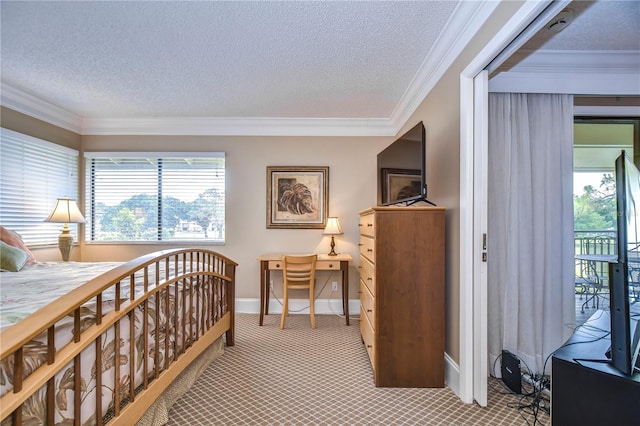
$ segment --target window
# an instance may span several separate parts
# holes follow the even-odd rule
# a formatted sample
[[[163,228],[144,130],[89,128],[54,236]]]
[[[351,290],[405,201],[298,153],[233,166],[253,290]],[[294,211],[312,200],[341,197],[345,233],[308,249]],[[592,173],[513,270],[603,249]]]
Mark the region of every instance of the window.
[[[225,237],[225,153],[86,153],[86,241],[204,241],[223,244]]]
[[[582,117],[575,119],[574,128],[574,220],[575,230],[594,232],[599,232],[605,230],[612,230],[616,228],[615,183],[614,169],[615,160],[623,150],[633,157],[637,157],[640,131],[640,120],[621,118],[617,119],[611,118],[603,119]]]
[[[574,245],[576,254],[616,254],[616,234],[617,224],[615,176],[615,161],[623,149],[634,158],[639,151],[640,120],[623,118],[603,118],[579,117],[574,120]],[[592,270],[580,260],[576,267],[576,275],[580,277],[595,273],[600,277],[608,277],[608,266],[606,262],[597,262]],[[584,308],[583,302],[578,303]],[[579,289],[584,292],[585,287]]]
[[[44,222],[55,205],[56,199],[68,196],[73,199],[77,198],[78,188],[78,151],[13,131],[2,128],[0,148],[0,223],[8,229],[18,232],[28,246],[55,244],[63,224]],[[72,234],[77,237],[77,225],[69,224]]]

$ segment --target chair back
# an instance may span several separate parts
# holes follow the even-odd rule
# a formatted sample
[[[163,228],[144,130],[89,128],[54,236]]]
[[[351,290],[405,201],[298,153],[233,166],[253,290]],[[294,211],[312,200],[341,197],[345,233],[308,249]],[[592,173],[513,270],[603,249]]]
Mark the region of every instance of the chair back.
[[[283,307],[281,317],[280,328],[283,329],[285,324],[285,319],[288,314],[289,296],[289,289],[308,289],[309,295],[309,306],[311,327],[315,329],[315,312],[314,308],[315,296],[315,272],[317,255],[295,256],[286,254],[283,258],[283,286],[284,296]]]
[[[315,270],[317,258],[317,255],[299,256],[295,256],[285,255],[283,258],[283,266],[284,264],[283,275],[285,284],[290,288],[294,288],[298,286],[307,286],[312,285],[315,277]]]

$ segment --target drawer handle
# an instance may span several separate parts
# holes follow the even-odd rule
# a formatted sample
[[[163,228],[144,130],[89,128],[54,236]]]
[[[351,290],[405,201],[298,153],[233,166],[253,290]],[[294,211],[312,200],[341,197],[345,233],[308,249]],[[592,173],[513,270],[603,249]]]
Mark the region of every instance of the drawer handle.
[[[359,243],[358,246],[360,247],[364,245],[365,244]]]
[[[367,312],[372,313],[372,310],[371,309],[367,309]]]
[[[367,280],[372,281],[372,278],[370,277],[368,277]]]
[[[330,267],[328,268],[333,268],[334,265],[332,264],[327,265]]]
[[[372,223],[368,223],[367,226],[369,227],[373,227],[373,224]]]
[[[360,227],[363,225],[360,223],[357,225]]]
[[[276,268],[280,268],[280,264],[276,264]]]
[[[367,252],[371,252],[374,250],[370,249],[367,249]]]
[[[367,345],[367,348],[372,348],[372,345]]]

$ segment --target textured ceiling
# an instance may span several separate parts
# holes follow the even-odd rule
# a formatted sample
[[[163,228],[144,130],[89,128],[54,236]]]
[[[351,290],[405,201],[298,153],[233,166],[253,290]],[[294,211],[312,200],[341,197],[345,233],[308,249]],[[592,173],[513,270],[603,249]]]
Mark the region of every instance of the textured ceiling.
[[[640,1],[601,1],[587,1],[582,0],[573,2],[565,8],[572,12],[572,22],[559,33],[546,29],[541,30],[524,45],[522,49],[565,50],[584,50],[601,51],[640,50]]]
[[[21,2],[2,1],[1,53],[3,82],[28,93],[36,95],[82,116],[115,117],[178,116],[203,117],[294,117],[349,118],[388,117],[409,85],[456,6],[454,1],[403,2]]]
[[[174,118],[203,119],[265,118],[302,119],[388,120],[412,102],[425,83],[421,78],[430,61],[440,62],[439,51],[454,50],[445,34],[454,33],[464,26],[459,9],[474,2],[446,1],[195,1],[105,1],[5,1],[0,2],[0,71],[4,94],[14,91],[46,102],[83,120],[134,120]],[[531,50],[640,50],[640,1],[606,1],[593,2],[577,1],[568,6],[574,10],[574,22],[558,34],[543,30],[522,47]],[[404,124],[395,120],[395,129]]]

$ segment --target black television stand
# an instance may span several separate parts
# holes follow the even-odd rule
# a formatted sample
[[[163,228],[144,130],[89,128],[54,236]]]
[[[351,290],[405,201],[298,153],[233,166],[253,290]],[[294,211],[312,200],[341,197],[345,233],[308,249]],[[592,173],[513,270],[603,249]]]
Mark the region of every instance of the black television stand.
[[[598,310],[585,324],[577,329],[572,336],[552,357],[551,396],[551,418],[553,426],[595,425],[600,426],[609,424],[619,426],[640,424],[640,373],[624,375],[609,364],[606,353],[610,345],[609,331],[610,327],[610,318],[608,312]]]
[[[387,203],[381,204],[384,206],[395,206],[403,204],[408,207],[409,206],[413,205],[419,202],[424,202],[432,206],[436,207],[437,205],[425,197],[417,197],[419,198],[415,198],[404,200],[394,201]]]

